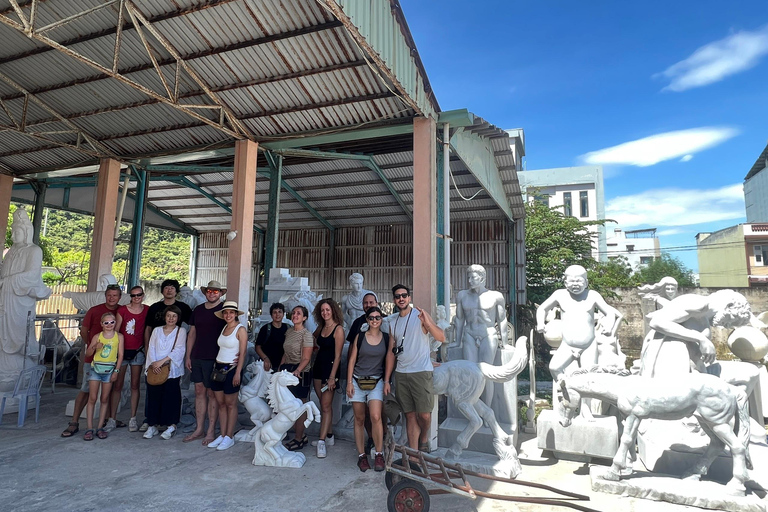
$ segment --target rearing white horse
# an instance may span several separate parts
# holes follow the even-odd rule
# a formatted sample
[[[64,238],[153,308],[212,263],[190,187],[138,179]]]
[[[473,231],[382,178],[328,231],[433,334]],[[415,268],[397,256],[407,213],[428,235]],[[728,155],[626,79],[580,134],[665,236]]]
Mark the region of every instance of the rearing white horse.
[[[282,444],[282,440],[295,421],[306,412],[308,417],[304,422],[305,427],[309,426],[312,421],[320,422],[320,412],[315,404],[311,401],[304,403],[293,395],[287,387],[298,384],[298,380],[294,375],[283,370],[272,375],[267,394],[270,405],[276,414],[273,418],[266,422],[255,434],[255,455],[252,463],[256,465],[301,468],[306,460],[304,454],[297,452],[290,452]]]
[[[614,404],[627,417],[620,445],[610,469],[604,478],[616,481],[626,474],[629,449],[634,444],[640,422],[647,418],[667,420],[677,420],[690,416],[696,417],[702,428],[710,438],[710,443],[705,452],[682,477],[697,480],[707,473],[709,467],[726,444],[730,449],[733,461],[733,478],[726,484],[732,493],[743,495],[746,490],[744,483],[748,480],[748,469],[752,469],[748,448],[750,427],[747,397],[744,391],[723,381],[715,376],[696,372],[672,378],[652,378],[629,375],[629,371],[613,367],[594,367],[590,369],[581,369],[560,378],[559,385],[563,395],[560,423],[566,427],[570,425],[582,398],[597,398]],[[736,433],[728,424],[733,418],[737,418]]]

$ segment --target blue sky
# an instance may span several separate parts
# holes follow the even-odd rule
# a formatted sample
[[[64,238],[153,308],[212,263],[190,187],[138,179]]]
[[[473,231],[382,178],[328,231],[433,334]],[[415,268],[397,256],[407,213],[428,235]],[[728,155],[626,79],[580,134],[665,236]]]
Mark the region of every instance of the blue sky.
[[[527,170],[598,163],[605,167],[606,217],[617,219],[624,229],[657,227],[662,245],[696,271],[695,233],[718,230],[745,221],[742,181],[767,143],[768,132],[768,10],[766,2],[654,1],[639,3],[609,1],[571,2],[535,1],[484,1],[480,2],[400,0],[442,110],[466,108],[502,128],[524,128],[526,136]]]

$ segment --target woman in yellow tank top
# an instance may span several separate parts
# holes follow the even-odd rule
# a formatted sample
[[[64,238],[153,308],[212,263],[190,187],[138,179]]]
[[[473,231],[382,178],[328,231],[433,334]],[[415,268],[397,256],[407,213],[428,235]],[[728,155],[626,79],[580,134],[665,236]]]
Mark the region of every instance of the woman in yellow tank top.
[[[87,429],[83,438],[89,441],[94,439],[93,419],[96,401],[101,386],[100,411],[98,425],[103,425],[106,416],[112,384],[116,379],[122,363],[124,346],[124,336],[115,331],[116,319],[114,313],[108,312],[101,316],[101,332],[94,335],[86,351],[87,356],[94,355],[89,380],[89,396],[87,406]],[[100,427],[95,434],[100,440],[108,437],[108,432]]]

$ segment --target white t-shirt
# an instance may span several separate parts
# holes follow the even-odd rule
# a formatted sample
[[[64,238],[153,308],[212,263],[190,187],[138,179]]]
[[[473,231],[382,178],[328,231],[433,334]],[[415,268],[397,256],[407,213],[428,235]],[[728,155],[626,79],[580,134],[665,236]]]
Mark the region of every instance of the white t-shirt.
[[[430,357],[430,345],[428,335],[423,332],[421,320],[418,318],[419,312],[411,308],[409,314],[402,318],[397,312],[387,318],[390,336],[394,338],[395,348],[402,344],[403,350],[397,357],[396,373],[413,373],[427,371],[433,371],[433,366]]]

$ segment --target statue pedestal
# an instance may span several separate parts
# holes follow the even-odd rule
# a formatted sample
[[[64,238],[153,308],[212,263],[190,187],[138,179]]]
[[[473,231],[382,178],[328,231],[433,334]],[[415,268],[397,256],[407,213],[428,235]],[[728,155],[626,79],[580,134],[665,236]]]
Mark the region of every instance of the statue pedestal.
[[[734,512],[766,512],[766,503],[753,494],[745,496],[730,496],[725,486],[714,482],[682,480],[673,476],[659,475],[635,474],[617,481],[606,480],[600,477],[607,468],[592,465],[590,469],[591,486],[593,491],[667,502],[707,509]]]
[[[507,460],[501,461],[495,454],[491,455],[468,450],[464,450],[458,459],[451,458],[447,453],[447,448],[440,448],[429,455],[442,458],[447,463],[455,464],[457,463],[461,464],[462,468],[468,470],[504,478],[516,478],[521,472],[519,462]]]
[[[542,410],[538,418],[537,425],[537,440],[539,449],[552,451],[556,458],[581,462],[585,462],[592,458],[612,459],[619,447],[618,425],[615,416],[595,416],[594,421],[588,421],[580,416],[573,419],[572,424],[568,427],[561,426],[559,422],[559,415],[554,410]]]
[[[643,464],[649,471],[680,476],[695,463],[708,445],[711,438],[704,434],[691,433],[687,426],[679,421],[646,420],[640,427],[643,433],[638,433],[637,439],[638,455]],[[750,478],[762,486],[768,489],[768,445],[762,435],[762,442],[749,444],[749,450],[754,469],[750,471]],[[732,476],[732,459],[729,452],[724,450],[713,462],[707,474],[707,478],[723,482],[727,482]]]

